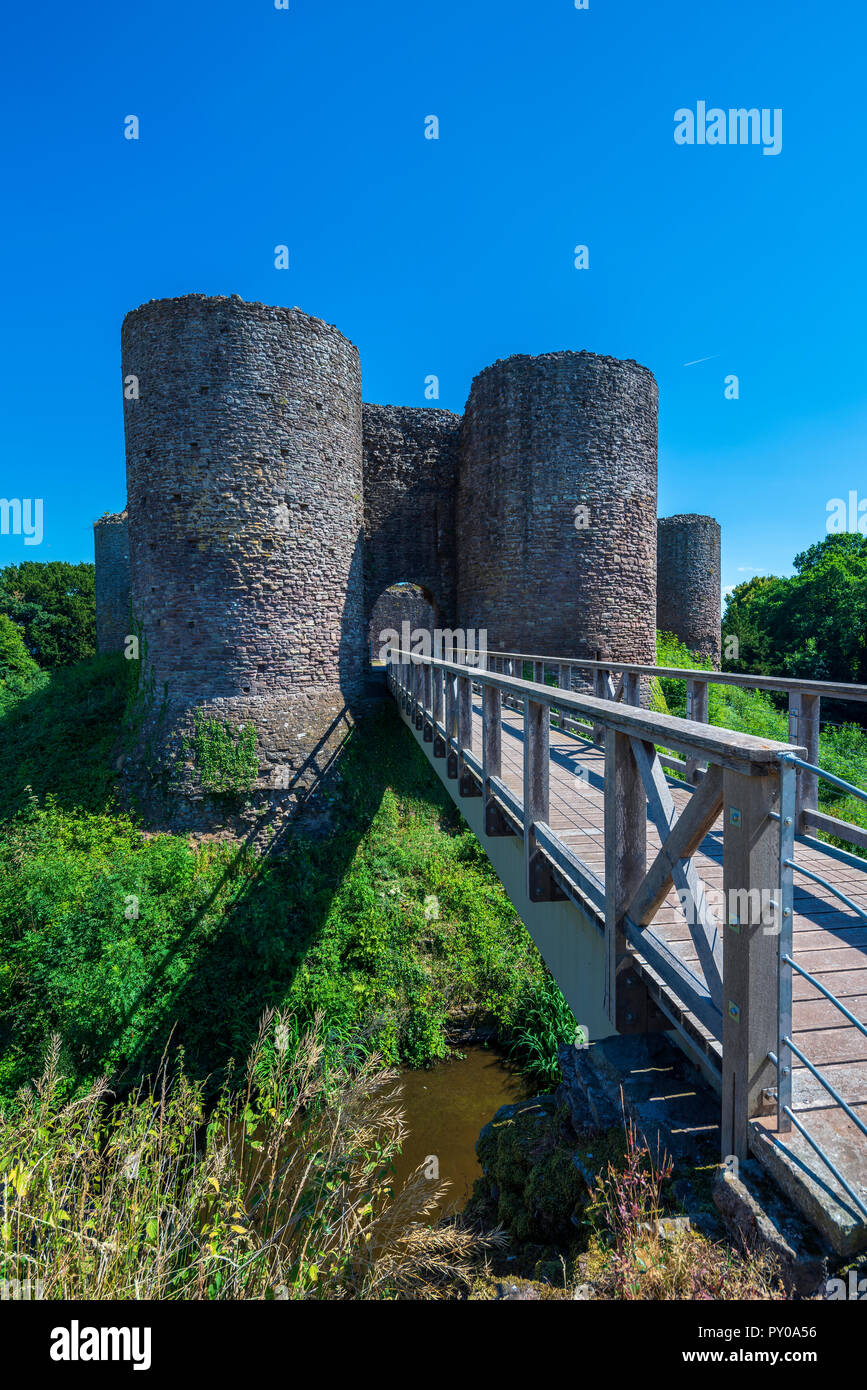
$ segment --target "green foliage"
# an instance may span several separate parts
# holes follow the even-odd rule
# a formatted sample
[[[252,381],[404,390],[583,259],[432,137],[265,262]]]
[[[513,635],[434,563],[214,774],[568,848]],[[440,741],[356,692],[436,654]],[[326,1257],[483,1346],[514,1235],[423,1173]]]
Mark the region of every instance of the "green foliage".
[[[118,775],[115,763],[119,748],[120,728],[133,664],[116,655],[107,655],[48,673],[36,670],[31,678],[22,678],[17,687],[11,677],[7,687],[0,684],[0,823],[26,804],[30,789],[41,797],[51,791],[61,806],[99,810],[110,804]]]
[[[389,708],[350,743],[323,794],[331,805],[332,831],[327,841],[297,837],[285,858],[266,859],[222,846],[194,846],[178,835],[148,835],[114,807],[113,753],[118,748],[132,664],[105,656],[53,674],[43,689],[21,700],[0,723],[0,813],[8,821],[0,838],[0,1094],[9,1095],[35,1069],[47,1035],[58,1030],[64,1037],[66,1069],[79,1086],[104,1070],[127,1082],[155,1068],[169,1034],[184,1047],[192,1076],[215,1074],[249,1050],[263,1008],[289,1006],[302,1030],[321,1015],[323,1044],[333,1053],[379,1049],[388,1061],[424,1066],[445,1054],[449,1014],[474,1008],[510,1039],[522,1018],[529,1031],[534,990],[550,991],[544,966],[475,838]]]
[[[0,681],[4,682],[14,676],[32,677],[38,670],[38,665],[29,654],[25,645],[21,630],[6,614],[0,612]]]
[[[0,717],[23,697],[45,682],[39,667],[27,651],[20,628],[5,614],[0,611]]]
[[[252,723],[235,728],[228,723],[207,717],[200,708],[194,711],[194,732],[191,739],[186,740],[186,749],[192,756],[200,777],[203,790],[217,795],[236,798],[248,794],[259,772],[257,752],[257,731]]]
[[[788,716],[772,693],[711,683],[708,692],[709,720],[711,724],[779,742],[789,742]],[[824,724],[819,735],[819,765],[831,773],[867,789],[867,731],[858,724]],[[819,783],[819,808],[843,820],[867,828],[867,804],[821,779]],[[672,634],[657,633],[657,663],[662,666],[712,670],[710,662],[699,658]],[[653,707],[659,711],[684,717],[686,709],[685,681],[674,678],[654,680]],[[852,851],[853,846],[846,841],[824,836]],[[863,857],[867,857],[863,851],[855,850]]]
[[[155,1078],[115,1100],[104,1079],[79,1098],[69,1101],[58,1040],[53,1038],[41,1078],[23,1090],[13,1111],[0,1114],[0,1281],[26,1281],[45,1300],[134,1300],[351,1299],[436,1297],[439,1285],[470,1284],[470,1255],[493,1243],[453,1224],[446,1233],[424,1220],[446,1191],[417,1170],[396,1192],[392,1164],[405,1132],[395,1077],[372,1058],[350,1068],[329,1066],[315,1033],[289,1041],[296,1020],[265,1014],[240,1083],[209,1098],[201,1081],[189,1077],[182,1056],[162,1065]]]
[[[867,683],[867,537],[854,533],[830,534],[794,558],[795,574],[789,578],[758,577],[736,587],[727,598],[723,624],[723,639],[737,636],[739,647],[738,659],[726,662],[727,669],[755,673],[785,675],[809,679]]]
[[[95,569],[93,564],[83,563],[75,565],[60,561],[39,562],[27,561],[0,569],[0,611],[22,629],[26,648],[41,668],[50,669],[71,664],[93,655],[96,647],[95,594]]]
[[[542,1086],[556,1086],[560,1081],[559,1048],[566,1044],[574,1043],[578,1024],[562,993],[551,975],[547,971],[542,980],[519,996],[512,1015],[510,1052],[520,1060],[523,1069]]]

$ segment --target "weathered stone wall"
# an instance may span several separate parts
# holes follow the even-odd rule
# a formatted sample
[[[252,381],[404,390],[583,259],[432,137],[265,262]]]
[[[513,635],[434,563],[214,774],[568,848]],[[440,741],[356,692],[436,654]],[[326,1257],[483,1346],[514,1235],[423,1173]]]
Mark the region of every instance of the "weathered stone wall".
[[[657,625],[660,630],[674,633],[693,651],[712,658],[715,665],[719,665],[721,653],[721,534],[719,524],[709,516],[687,514],[661,519],[658,523],[658,574]]]
[[[362,554],[361,390],[358,351],[336,329],[299,311],[228,298],[191,295],[179,299],[151,301],[125,317],[122,334],[123,373],[139,379],[140,399],[125,401],[132,601],[146,643],[143,677],[154,701],[141,739],[161,773],[175,823],[204,828],[215,818],[212,805],[197,803],[198,770],[184,746],[194,707],[236,726],[252,721],[258,731],[260,764],[250,815],[277,823],[307,794],[346,729],[346,712],[362,696],[366,657]]]
[[[390,629],[402,635],[402,624],[409,621],[411,632],[421,629],[432,631],[436,625],[433,606],[425,599],[420,590],[410,585],[392,586],[383,593],[375,604],[369,628],[369,640],[375,659],[379,654],[383,633]]]
[[[318,782],[364,698],[368,645],[384,628],[455,627],[486,633],[489,649],[654,662],[657,609],[656,439],[658,389],[651,373],[634,362],[575,352],[513,357],[490,366],[474,380],[464,418],[447,411],[361,404],[359,353],[335,328],[293,309],[194,295],[148,303],[125,318],[123,332],[123,376],[138,378],[138,394],[125,392],[129,512],[95,525],[100,650],[120,648],[129,626],[128,590],[143,639],[140,744],[125,773],[130,796],[177,828],[209,829],[222,820],[234,832],[277,827]],[[710,518],[676,517],[660,523],[659,621],[700,650],[719,656],[719,528]],[[195,707],[235,728],[252,722],[258,735],[258,767],[250,804],[234,823],[206,792],[189,741]],[[123,544],[128,516],[128,580]]]
[[[637,364],[583,352],[561,352],[537,357],[515,356],[494,364],[474,379],[464,421],[458,504],[458,608],[461,628],[487,629],[489,648],[552,655],[606,656],[650,663],[655,656],[657,387],[652,373]],[[587,529],[577,529],[576,507],[587,507]]]
[[[131,632],[129,537],[126,511],[119,514],[104,514],[94,525],[95,589],[97,650],[102,653],[122,651]]]
[[[455,513],[461,417],[445,410],[426,408],[403,408],[365,404],[363,408],[364,494],[367,611],[370,615],[381,593],[400,580],[421,586],[444,627],[453,619],[455,610]]]

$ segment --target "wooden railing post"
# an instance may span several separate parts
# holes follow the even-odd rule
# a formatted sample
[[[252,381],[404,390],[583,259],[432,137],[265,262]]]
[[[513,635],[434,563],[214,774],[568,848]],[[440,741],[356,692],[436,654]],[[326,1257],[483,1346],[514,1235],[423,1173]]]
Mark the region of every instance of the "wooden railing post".
[[[806,761],[818,766],[819,753],[820,709],[821,695],[791,691],[789,698],[789,742],[806,747]],[[818,778],[816,774],[797,768],[797,829],[799,833],[816,833],[805,822],[805,812],[818,810]]]
[[[502,777],[502,703],[501,692],[495,687],[483,685],[482,691],[483,711],[482,759],[483,767],[483,790],[485,810],[485,834],[492,837],[503,837],[514,833],[495,800],[490,779]]]
[[[549,783],[550,765],[549,742],[549,705],[526,698],[524,716],[524,741],[523,796],[524,831],[525,890],[531,902],[541,902],[564,896],[555,888],[547,861],[538,849],[535,836],[535,826],[538,822],[549,823]]]
[[[458,736],[457,719],[457,676],[448,670],[445,674],[445,720],[447,765],[446,770],[447,778],[455,780],[458,776],[458,757],[457,740]]]
[[[533,681],[537,684],[544,684],[545,675],[544,668],[544,663],[541,661],[535,661],[533,664]]]
[[[472,677],[462,676],[458,678],[458,741],[459,763],[459,794],[464,797],[481,795],[480,790],[465,757],[465,750],[472,752]]]
[[[707,681],[694,678],[686,680],[686,718],[695,722],[708,723],[709,702],[708,698],[709,686]],[[686,780],[695,786],[707,768],[706,760],[686,758]]]
[[[760,773],[753,766],[752,775],[724,770],[724,864],[723,883],[725,910],[723,973],[722,1157],[743,1160],[749,1157],[749,1121],[770,1107],[762,1093],[775,1085],[776,1071],[768,1056],[777,1047],[778,948],[776,923],[780,893],[780,825],[769,816],[772,810],[779,811],[780,774],[774,767]]]
[[[431,666],[427,664],[423,668],[423,742],[431,742],[433,738],[432,706],[433,674]]]
[[[423,685],[424,667],[419,659],[414,665],[413,693],[414,705],[414,724],[417,730],[422,730],[424,721],[423,710]]]
[[[437,758],[445,756],[446,748],[444,737],[439,731],[439,726],[444,724],[444,672],[439,668],[433,668],[431,677],[433,688],[432,700],[433,704],[433,756]]]
[[[621,1033],[648,1032],[648,1005],[646,988],[635,971],[625,932],[626,909],[646,875],[647,800],[644,786],[628,735],[607,728],[605,745],[604,812],[605,874],[605,928],[607,948],[606,1007],[611,1024]],[[653,745],[647,745],[649,757],[653,756]]]
[[[610,699],[609,674],[608,670],[604,668],[595,668],[593,675],[594,696],[601,699]],[[594,743],[604,746],[606,741],[606,730],[603,724],[593,723],[593,739]]]
[[[639,708],[641,704],[641,676],[637,673],[624,673],[624,694],[623,696],[625,703]]]

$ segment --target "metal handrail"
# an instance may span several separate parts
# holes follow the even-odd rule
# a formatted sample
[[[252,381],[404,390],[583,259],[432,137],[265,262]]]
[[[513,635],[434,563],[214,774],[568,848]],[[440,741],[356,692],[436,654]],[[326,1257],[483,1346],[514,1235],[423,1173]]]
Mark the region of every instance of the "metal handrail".
[[[861,1212],[867,1217],[867,1205],[858,1195],[820,1145],[810,1134],[806,1128],[797,1117],[789,1105],[785,1108],[787,1118],[797,1129],[822,1160],[854,1202]]]
[[[782,958],[784,962],[812,984],[816,988],[863,1034],[867,1037],[867,1027],[850,1012],[816,977],[799,965],[789,955]]]
[[[817,1154],[866,1217],[867,1207],[838,1169],[819,1142],[795,1114],[793,1107],[792,1054],[799,1059],[861,1132],[867,1137],[867,1126],[817,1067],[792,1039],[793,970],[807,979],[866,1037],[867,1029],[832,993],[794,960],[793,924],[794,914],[794,872],[798,872],[823,886],[861,917],[867,919],[867,913],[826,878],[795,862],[795,780],[798,768],[812,772],[846,788],[851,785],[789,752],[779,754],[781,769],[781,802],[779,814],[772,813],[780,828],[779,854],[781,894],[781,910],[778,965],[778,1052],[769,1052],[768,1057],[777,1070],[777,1134],[790,1133],[793,1125]]]
[[[788,857],[781,862],[785,865],[824,887],[863,919],[867,920],[867,910],[863,909],[827,879],[797,863]]]
[[[696,733],[696,723],[677,716],[652,712],[601,697],[566,690],[477,667],[464,666],[459,663],[392,646],[387,654],[396,665],[427,666],[451,676],[469,678],[479,683],[494,686],[504,693],[583,716],[591,722],[622,728],[632,736],[647,738],[650,733],[687,756],[712,760],[727,757],[745,764],[759,762],[767,764],[800,746],[709,725],[697,726],[709,730],[706,734]]]
[[[811,1062],[789,1036],[785,1040],[786,1044],[837,1103],[841,1107],[856,1126],[867,1136],[867,1125],[855,1113],[815,1064]]]
[[[867,802],[867,791],[850,782],[835,775],[790,753],[780,754],[781,759],[801,769],[812,773]]]

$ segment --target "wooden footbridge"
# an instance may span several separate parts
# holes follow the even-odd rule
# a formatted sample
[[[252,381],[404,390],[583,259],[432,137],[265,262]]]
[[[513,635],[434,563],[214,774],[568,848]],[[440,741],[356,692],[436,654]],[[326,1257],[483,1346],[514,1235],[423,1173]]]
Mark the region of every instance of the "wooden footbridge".
[[[867,861],[817,838],[816,830],[864,848],[867,832],[818,811],[817,780],[823,776],[866,801],[867,794],[817,767],[820,699],[867,700],[867,687],[502,653],[445,660],[394,649],[387,657],[387,680],[406,720],[476,830],[578,1020],[594,1035],[670,1030],[720,1093],[723,1160],[759,1159],[844,1254],[867,1245]],[[788,692],[791,743],[784,744],[707,725],[709,681]],[[652,678],[661,676],[687,681],[687,720],[653,712],[641,705]]]

